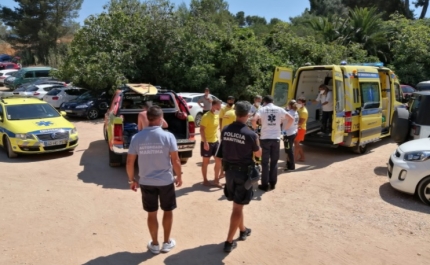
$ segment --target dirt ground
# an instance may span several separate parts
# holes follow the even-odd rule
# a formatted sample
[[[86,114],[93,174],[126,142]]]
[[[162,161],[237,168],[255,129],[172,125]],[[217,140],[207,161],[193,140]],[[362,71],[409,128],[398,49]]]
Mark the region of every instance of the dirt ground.
[[[227,256],[222,250],[228,228],[231,206],[220,189],[203,187],[201,183],[199,147],[195,149],[193,157],[183,169],[183,186],[177,190],[178,207],[174,212],[174,224],[172,234],[178,246],[169,253],[155,256],[146,250],[149,235],[146,224],[146,213],[142,210],[140,194],[128,189],[125,168],[109,168],[107,146],[102,137],[102,121],[93,122],[74,120],[80,135],[80,144],[74,153],[62,153],[33,156],[24,156],[10,160],[0,150],[0,264],[8,265],[17,264],[63,265],[74,264],[96,265],[115,264],[126,265],[149,264],[372,264],[430,264],[430,209],[413,196],[403,194],[392,189],[386,177],[386,162],[396,146],[387,139],[373,145],[369,153],[359,157],[348,150],[305,147],[307,162],[298,165],[298,171],[291,173],[283,173],[285,154],[281,153],[279,181],[276,190],[265,193],[257,191],[254,199],[245,210],[245,224],[253,230],[251,236]],[[210,175],[211,179],[213,175],[211,166]]]

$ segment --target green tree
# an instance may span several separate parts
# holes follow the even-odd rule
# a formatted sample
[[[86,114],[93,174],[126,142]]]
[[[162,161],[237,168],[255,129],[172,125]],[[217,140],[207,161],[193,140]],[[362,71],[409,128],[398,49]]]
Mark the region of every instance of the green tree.
[[[315,15],[318,16],[329,16],[327,15],[346,16],[348,13],[348,8],[343,5],[342,0],[309,0],[310,4],[310,13]]]
[[[343,4],[351,9],[358,8],[369,8],[376,7],[378,13],[383,13],[383,19],[388,20],[390,16],[396,12],[410,19],[413,18],[413,13],[410,9],[408,0],[392,0],[388,1],[384,0],[342,0]]]
[[[36,56],[36,60],[46,64],[48,54],[50,49],[55,49],[58,39],[66,35],[69,30],[66,25],[78,16],[78,10],[81,8],[82,0],[41,0],[37,1],[27,0],[14,0],[19,5],[13,9],[3,6],[0,12],[0,17],[6,25],[10,27],[14,33],[14,37],[7,40],[17,49],[29,51]]]
[[[7,33],[7,28],[0,20],[0,41],[4,41],[6,37]]]
[[[425,16],[427,12],[429,5],[429,0],[416,0],[418,1],[414,2],[415,7],[422,7],[422,9],[421,13],[419,17],[419,19],[424,19]]]

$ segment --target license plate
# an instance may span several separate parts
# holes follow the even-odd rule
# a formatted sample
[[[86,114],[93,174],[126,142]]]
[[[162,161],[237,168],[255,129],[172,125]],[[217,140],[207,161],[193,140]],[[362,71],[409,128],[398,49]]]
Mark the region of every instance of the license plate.
[[[52,141],[48,141],[44,142],[44,146],[51,146],[62,145],[67,143],[67,140],[56,140]]]
[[[72,113],[72,110],[65,110],[66,113]]]

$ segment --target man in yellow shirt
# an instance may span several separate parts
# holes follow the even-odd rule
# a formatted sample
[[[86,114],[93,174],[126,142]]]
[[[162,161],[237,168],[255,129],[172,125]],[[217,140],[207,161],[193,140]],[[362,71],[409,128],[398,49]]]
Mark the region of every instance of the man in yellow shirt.
[[[297,101],[297,110],[299,117],[298,130],[297,135],[294,142],[294,157],[297,158],[297,161],[304,162],[305,158],[303,150],[300,144],[300,142],[304,141],[305,136],[306,132],[306,125],[308,118],[308,112],[306,106],[305,108],[306,103],[306,99],[304,97],[300,97]]]
[[[236,119],[236,117],[234,107],[234,103],[235,99],[233,96],[229,96],[227,100],[227,105],[220,110],[219,117],[219,124],[220,130],[233,123]]]
[[[207,178],[207,168],[211,157],[215,155],[219,144],[218,139],[219,117],[218,113],[221,108],[221,101],[217,100],[213,100],[211,109],[203,115],[200,125],[201,145],[201,156],[203,157],[202,168],[203,181],[203,185],[209,186],[210,184]],[[220,170],[220,165],[217,163],[215,163],[214,174],[216,182],[217,182]]]

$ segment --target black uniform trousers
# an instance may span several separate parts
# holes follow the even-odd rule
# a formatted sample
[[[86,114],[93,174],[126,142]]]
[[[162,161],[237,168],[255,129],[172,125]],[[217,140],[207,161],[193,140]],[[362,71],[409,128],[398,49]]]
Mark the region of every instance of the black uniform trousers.
[[[280,155],[280,139],[260,139],[260,143],[262,150],[262,162],[261,160],[262,171],[261,182],[263,186],[267,186],[270,182],[270,185],[276,185],[277,181],[277,165]]]

